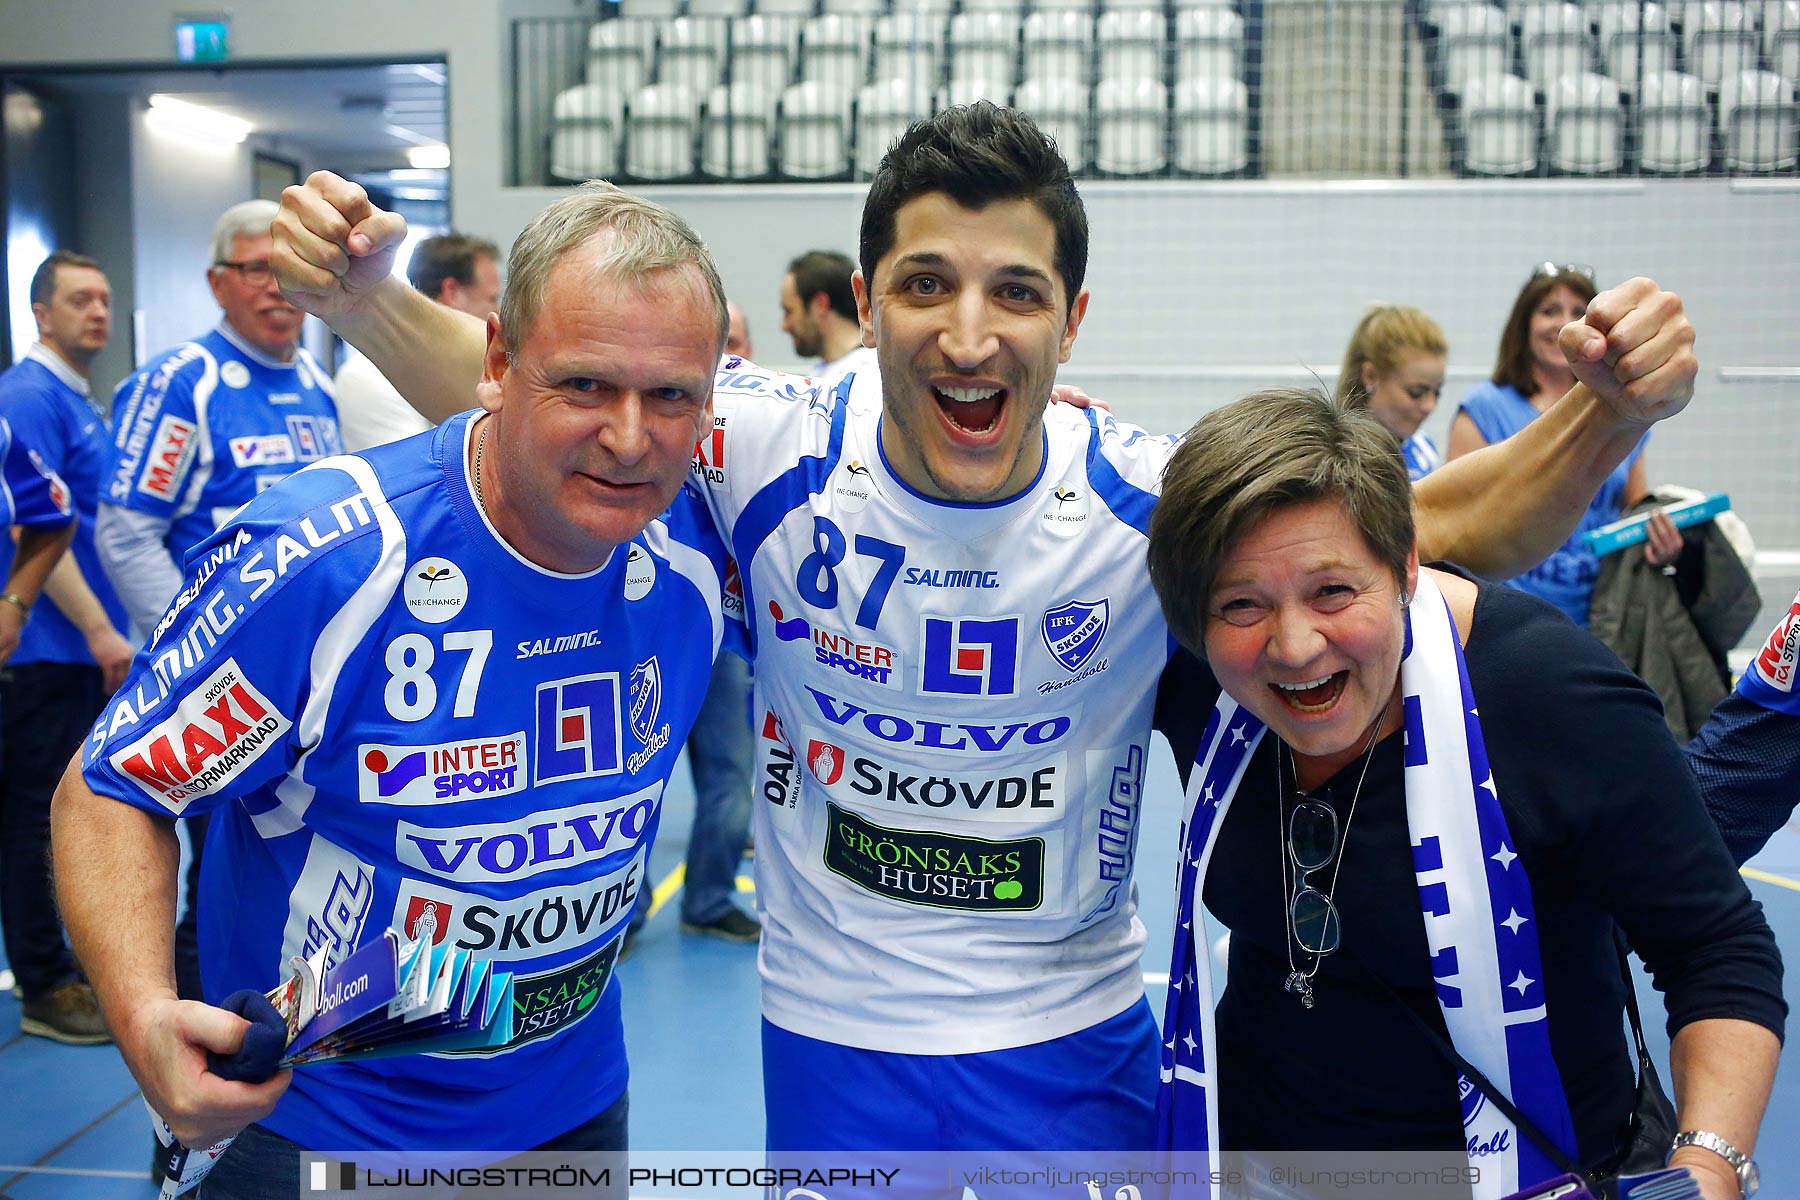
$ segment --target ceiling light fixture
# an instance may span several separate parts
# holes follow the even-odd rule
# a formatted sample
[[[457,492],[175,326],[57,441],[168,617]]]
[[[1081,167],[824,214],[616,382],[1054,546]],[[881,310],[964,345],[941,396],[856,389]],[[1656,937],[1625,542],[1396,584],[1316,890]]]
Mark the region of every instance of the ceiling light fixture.
[[[410,147],[407,151],[407,158],[412,168],[427,169],[447,169],[450,164],[450,152],[448,146],[439,143]]]
[[[213,145],[241,144],[254,127],[250,122],[207,107],[193,104],[168,95],[154,94],[149,97],[150,109],[146,117],[151,126],[164,132]]]

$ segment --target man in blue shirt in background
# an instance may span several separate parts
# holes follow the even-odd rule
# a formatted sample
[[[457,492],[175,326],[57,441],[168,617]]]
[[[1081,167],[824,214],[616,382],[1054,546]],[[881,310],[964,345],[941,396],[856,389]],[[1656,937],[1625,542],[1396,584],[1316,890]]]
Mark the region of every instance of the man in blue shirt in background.
[[[0,745],[4,745],[5,771],[0,776],[0,804],[6,815],[0,838],[0,875],[5,881],[3,919],[7,955],[24,1002],[21,1032],[72,1044],[94,1044],[111,1040],[93,997],[69,952],[53,902],[47,862],[50,800],[64,767],[128,668],[133,650],[125,639],[125,613],[99,562],[93,534],[101,476],[111,447],[103,416],[93,404],[89,382],[91,364],[109,340],[112,296],[107,278],[93,259],[62,249],[45,259],[32,278],[29,296],[39,335],[19,363],[0,376],[0,414],[49,469],[65,480],[78,522],[72,554],[63,557],[43,587],[46,602],[35,607],[6,670],[0,672]]]

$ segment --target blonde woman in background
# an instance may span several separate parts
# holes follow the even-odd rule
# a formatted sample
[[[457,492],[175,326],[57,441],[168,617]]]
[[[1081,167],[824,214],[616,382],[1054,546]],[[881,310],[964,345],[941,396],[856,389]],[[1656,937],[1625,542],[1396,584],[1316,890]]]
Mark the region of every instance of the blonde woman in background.
[[[1442,457],[1434,443],[1419,431],[1440,400],[1445,380],[1448,343],[1439,325],[1426,312],[1414,307],[1379,304],[1368,310],[1356,327],[1348,344],[1336,389],[1337,399],[1348,406],[1363,408],[1399,440],[1411,481],[1418,481],[1442,463]]]

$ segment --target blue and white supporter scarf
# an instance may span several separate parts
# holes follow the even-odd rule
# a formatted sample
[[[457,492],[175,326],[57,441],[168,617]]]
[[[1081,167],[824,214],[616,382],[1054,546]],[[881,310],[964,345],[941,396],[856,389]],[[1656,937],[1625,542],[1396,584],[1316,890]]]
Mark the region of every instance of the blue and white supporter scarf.
[[[1440,1008],[1453,1045],[1570,1157],[1576,1156],[1572,1122],[1550,1047],[1535,917],[1529,885],[1498,802],[1464,658],[1447,604],[1435,583],[1421,573],[1416,596],[1406,613],[1406,644],[1402,662],[1406,810],[1416,876]],[[1160,1147],[1176,1151],[1207,1151],[1218,1169],[1217,1047],[1202,885],[1218,832],[1265,727],[1257,717],[1222,693],[1203,733],[1187,795],[1173,957],[1163,1030],[1165,1038],[1157,1118]],[[1560,1173],[1474,1085],[1461,1078],[1460,1100],[1470,1164],[1481,1169],[1473,1200],[1495,1200]]]

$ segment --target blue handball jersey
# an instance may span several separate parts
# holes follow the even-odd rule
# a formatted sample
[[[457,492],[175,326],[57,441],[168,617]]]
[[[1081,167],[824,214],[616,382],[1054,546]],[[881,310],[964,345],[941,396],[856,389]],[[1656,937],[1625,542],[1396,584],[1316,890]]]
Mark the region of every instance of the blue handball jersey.
[[[313,466],[258,498],[189,557],[186,582],[86,746],[85,775],[93,789],[161,816],[214,812],[202,876],[201,947],[206,997],[276,984],[288,959],[326,945],[334,962],[389,928],[468,949],[517,973],[514,1040],[501,1051],[303,1068],[265,1126],[312,1149],[528,1149],[596,1115],[620,1095],[627,1081],[617,991],[609,979],[644,872],[666,781],[701,702],[723,630],[724,551],[701,504],[690,492],[594,573],[557,575],[524,561],[499,538],[474,500],[465,471],[468,413],[433,432]]]
[[[1738,682],[1737,694],[1764,708],[1800,718],[1800,594],[1797,594],[1788,611],[1777,624]]]
[[[40,343],[30,348],[24,359],[0,376],[0,411],[22,439],[70,485],[79,522],[71,550],[84,578],[116,628],[122,635],[128,629],[124,608],[104,570],[95,547],[94,532],[100,481],[112,447],[103,418],[91,403],[84,380]],[[44,662],[93,664],[83,632],[53,602],[35,607],[11,661],[16,664]],[[4,547],[0,557],[10,557],[10,547]]]
[[[0,512],[8,526],[53,527],[67,525],[74,516],[69,489],[60,477],[46,466],[37,454],[15,438],[9,424],[0,417]]]
[[[104,477],[106,502],[170,520],[167,545],[178,562],[241,506],[269,486],[311,462],[343,452],[330,378],[303,347],[287,364],[266,358],[222,326],[149,362],[117,387],[114,400],[114,450]]]
[[[1409,480],[1415,483],[1442,465],[1441,455],[1433,442],[1422,433],[1415,433],[1401,442],[1401,451],[1408,470]]]

